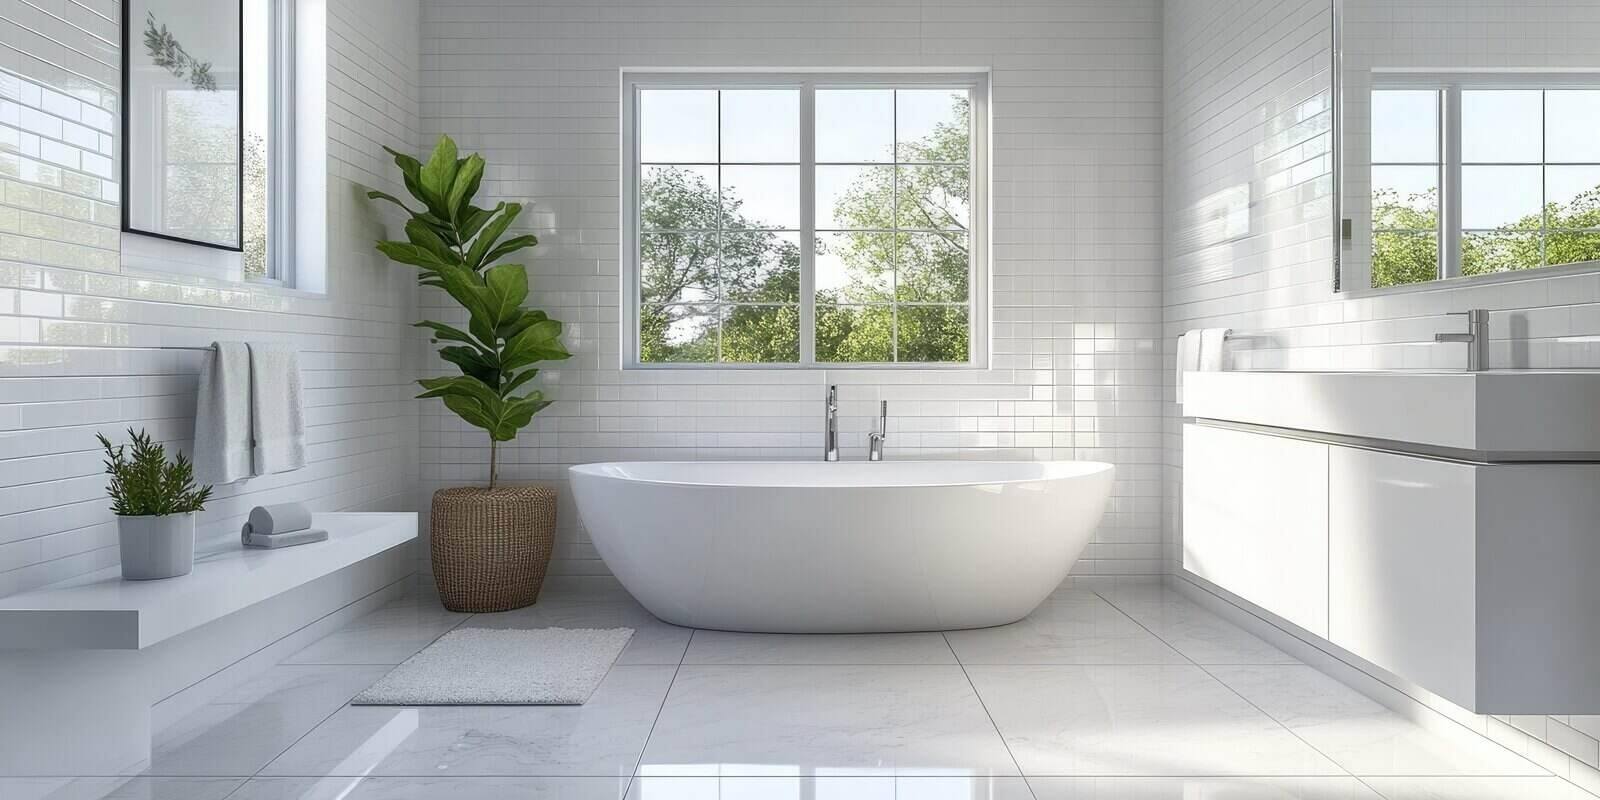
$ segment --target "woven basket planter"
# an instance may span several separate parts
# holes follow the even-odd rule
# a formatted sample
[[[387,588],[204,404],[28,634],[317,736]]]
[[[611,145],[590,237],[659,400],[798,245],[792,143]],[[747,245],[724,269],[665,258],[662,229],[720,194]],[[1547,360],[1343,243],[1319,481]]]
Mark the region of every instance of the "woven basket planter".
[[[459,612],[498,612],[532,605],[538,597],[552,553],[555,538],[557,495],[553,489],[536,485],[493,488],[466,487],[442,489],[433,494],[431,520],[431,551],[433,570],[441,600],[447,609]]]

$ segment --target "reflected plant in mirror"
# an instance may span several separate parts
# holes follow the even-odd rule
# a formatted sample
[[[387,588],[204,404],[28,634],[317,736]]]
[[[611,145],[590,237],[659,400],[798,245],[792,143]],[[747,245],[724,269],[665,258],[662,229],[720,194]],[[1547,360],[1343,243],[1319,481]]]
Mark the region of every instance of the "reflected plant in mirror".
[[[1469,30],[1484,17],[1468,19],[1456,4],[1407,4],[1405,19],[1395,17],[1393,4],[1376,0],[1343,0],[1337,5],[1341,27],[1339,200],[1344,224],[1339,256],[1342,288],[1385,288],[1570,265],[1600,263],[1600,85],[1600,54],[1544,54],[1536,65],[1515,54],[1476,54],[1469,63],[1448,41],[1423,31]],[[1504,14],[1515,17],[1526,10],[1506,1]]]

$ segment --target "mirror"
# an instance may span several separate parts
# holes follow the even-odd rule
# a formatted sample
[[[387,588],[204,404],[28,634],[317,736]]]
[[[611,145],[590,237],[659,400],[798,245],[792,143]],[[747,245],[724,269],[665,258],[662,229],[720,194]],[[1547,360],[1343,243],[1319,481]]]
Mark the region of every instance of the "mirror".
[[[1335,69],[1339,108],[1339,190],[1337,288],[1346,291],[1379,290],[1449,280],[1480,280],[1538,269],[1583,269],[1600,267],[1600,49],[1592,39],[1571,33],[1600,20],[1600,7],[1525,3],[1508,0],[1455,3],[1384,0],[1335,0]]]
[[[242,210],[246,171],[244,140],[242,4],[209,0],[125,0],[123,24],[123,189],[124,231],[230,250],[243,250]]]

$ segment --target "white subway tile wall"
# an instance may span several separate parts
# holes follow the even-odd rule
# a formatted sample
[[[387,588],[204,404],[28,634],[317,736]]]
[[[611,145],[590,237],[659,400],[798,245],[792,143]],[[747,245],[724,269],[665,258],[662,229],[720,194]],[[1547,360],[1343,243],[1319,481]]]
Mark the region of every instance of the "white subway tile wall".
[[[302,470],[219,488],[200,521],[206,530],[225,535],[255,503],[303,501],[316,510],[398,510],[414,508],[417,418],[410,383],[417,360],[413,278],[372,251],[383,224],[356,187],[393,185],[379,143],[416,147],[419,127],[419,16],[416,4],[377,0],[335,0],[329,3],[329,294],[322,296],[247,284],[221,284],[169,274],[137,273],[119,265],[119,3],[110,0],[41,3],[0,0],[0,596],[116,564],[116,526],[107,506],[95,432],[119,438],[126,427],[145,428],[166,444],[187,450],[193,436],[193,393],[201,353],[156,347],[201,346],[226,338],[288,341],[300,349],[305,380],[310,464]]]
[[[1176,335],[1193,327],[1226,326],[1240,333],[1229,356],[1234,369],[1370,369],[1461,368],[1465,346],[1432,344],[1432,335],[1462,324],[1444,314],[1476,307],[1491,310],[1491,367],[1600,367],[1600,274],[1548,276],[1515,282],[1345,299],[1332,292],[1333,253],[1330,64],[1331,0],[1184,0],[1166,3],[1164,23],[1164,203],[1166,226],[1163,333],[1164,364],[1174,359]],[[1449,60],[1480,66],[1570,65],[1580,53],[1593,58],[1593,32],[1600,21],[1600,5],[1534,0],[1498,14],[1483,3],[1442,3],[1431,0],[1360,0],[1356,22],[1387,41],[1438,43]],[[1600,771],[1594,770],[1600,718],[1573,716],[1499,718],[1476,716],[1419,692],[1413,696],[1464,725],[1509,746],[1590,790],[1600,790]],[[1165,553],[1169,570],[1179,570],[1181,547],[1181,437],[1170,369],[1166,372]],[[1527,53],[1545,53],[1537,62],[1522,58]]]
[[[569,464],[626,459],[804,459],[821,457],[823,386],[840,384],[843,458],[861,459],[879,400],[890,401],[888,458],[1097,459],[1119,469],[1109,512],[1076,574],[1155,573],[1161,570],[1160,139],[1160,3],[1156,0],[949,2],[934,0],[656,0],[473,2],[435,0],[424,4],[423,139],[446,133],[487,158],[486,195],[531,203],[525,222],[542,242],[528,256],[535,304],[565,322],[572,360],[545,370],[540,385],[556,402],[501,456],[507,480],[562,483]],[[624,371],[619,368],[619,101],[621,68],[840,68],[992,68],[993,357],[988,371]],[[429,401],[422,408],[422,480],[427,489],[485,480],[488,451],[486,437]],[[564,494],[554,573],[600,573],[604,570]],[[424,316],[461,320],[440,294],[424,293]]]

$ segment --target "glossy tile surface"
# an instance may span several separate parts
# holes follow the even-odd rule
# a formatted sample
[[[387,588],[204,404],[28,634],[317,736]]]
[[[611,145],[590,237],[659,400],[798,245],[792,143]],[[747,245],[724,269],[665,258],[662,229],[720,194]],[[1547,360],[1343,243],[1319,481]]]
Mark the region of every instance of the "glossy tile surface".
[[[703,776],[780,775],[797,768],[802,771],[844,769],[885,776],[944,774],[953,769],[976,775],[1016,775],[1018,770],[960,666],[685,665],[680,669],[641,762],[641,774]]]
[[[1544,775],[1545,771],[1498,745],[1452,726],[1430,731],[1412,723],[1369,698],[1309,666],[1219,666],[1210,668],[1214,676],[1355,775]]]
[[[973,665],[965,668],[1023,771],[1029,775],[1114,775],[1177,776],[1208,775],[1341,775],[1345,772],[1196,666],[1017,666]]]
[[[8,779],[0,782],[3,800],[545,800],[1337,800],[1578,800],[1589,796],[1497,745],[1448,727],[1424,730],[1157,584],[1057,591],[1027,622],[995,629],[941,633],[845,636],[758,635],[682,629],[655,620],[613,583],[591,580],[554,581],[536,606],[505,614],[461,615],[445,612],[425,588],[343,627],[280,664],[157,734],[153,764],[138,777]],[[644,634],[611,671],[588,705],[568,707],[348,707],[349,699],[439,632],[463,624],[492,627],[630,626]]]

